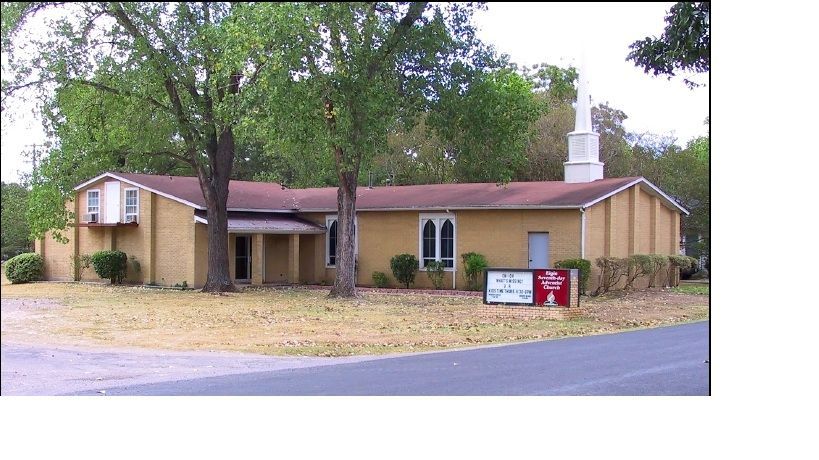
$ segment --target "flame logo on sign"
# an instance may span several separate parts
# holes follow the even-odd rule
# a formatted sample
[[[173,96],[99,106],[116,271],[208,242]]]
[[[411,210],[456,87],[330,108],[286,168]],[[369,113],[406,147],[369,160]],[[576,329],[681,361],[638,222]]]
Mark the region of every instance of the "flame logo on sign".
[[[555,296],[553,293],[553,291],[550,291],[547,297],[547,304],[552,305],[556,304],[555,303]]]

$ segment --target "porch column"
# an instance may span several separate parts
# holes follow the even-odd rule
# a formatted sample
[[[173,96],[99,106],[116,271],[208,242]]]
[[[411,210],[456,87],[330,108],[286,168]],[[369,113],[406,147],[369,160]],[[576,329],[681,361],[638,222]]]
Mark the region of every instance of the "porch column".
[[[264,234],[257,233],[252,235],[252,275],[251,284],[256,285],[261,285],[263,282],[263,274],[265,258],[264,247]]]
[[[299,270],[299,261],[300,257],[299,250],[299,234],[290,234],[288,241],[288,282],[296,284],[300,283]]]

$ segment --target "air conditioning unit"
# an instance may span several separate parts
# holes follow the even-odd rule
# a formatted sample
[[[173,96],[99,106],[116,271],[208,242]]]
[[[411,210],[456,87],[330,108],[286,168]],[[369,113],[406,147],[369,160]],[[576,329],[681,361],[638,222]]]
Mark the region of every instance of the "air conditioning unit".
[[[82,221],[88,223],[97,223],[98,221],[98,213],[92,213],[88,214],[84,214],[82,217]]]
[[[138,220],[136,215],[129,215],[125,216],[125,223],[138,223]]]

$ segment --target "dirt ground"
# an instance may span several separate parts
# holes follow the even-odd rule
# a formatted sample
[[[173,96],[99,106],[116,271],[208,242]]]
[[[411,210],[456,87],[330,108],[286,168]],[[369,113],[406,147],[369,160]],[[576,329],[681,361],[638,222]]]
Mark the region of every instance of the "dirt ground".
[[[708,318],[708,296],[656,290],[582,299],[587,316],[571,321],[502,319],[481,315],[476,311],[482,300],[478,297],[380,294],[367,292],[360,301],[329,300],[326,291],[296,288],[246,290],[240,293],[218,296],[192,291],[179,291],[69,283],[31,283],[19,285],[2,284],[2,340],[4,344],[97,347],[134,347],[156,349],[237,351],[271,355],[340,356],[398,353],[601,333],[704,319]]]

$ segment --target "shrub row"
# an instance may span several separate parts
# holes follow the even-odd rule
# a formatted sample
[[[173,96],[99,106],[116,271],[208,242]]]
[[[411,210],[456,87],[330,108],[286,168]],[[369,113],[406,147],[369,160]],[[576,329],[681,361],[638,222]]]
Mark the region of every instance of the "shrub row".
[[[599,283],[594,295],[598,295],[614,289],[621,280],[625,279],[624,289],[632,289],[636,280],[645,277],[649,277],[649,287],[653,287],[661,272],[665,274],[665,285],[671,285],[674,280],[674,274],[678,271],[697,267],[697,259],[689,256],[678,255],[642,254],[636,254],[626,258],[606,257],[600,257],[596,259],[595,264],[600,270]]]
[[[398,254],[390,259],[390,265],[392,273],[396,280],[407,288],[414,283],[416,275],[418,271],[419,261],[413,254]],[[471,252],[462,254],[462,260],[464,268],[463,273],[464,278],[467,283],[467,288],[471,290],[480,290],[483,271],[488,267],[488,261],[482,254]],[[426,264],[426,273],[436,290],[443,288],[446,265],[440,261],[431,261]],[[389,277],[383,272],[375,271],[372,275],[374,286],[379,287],[385,287],[389,285]]]

